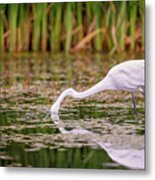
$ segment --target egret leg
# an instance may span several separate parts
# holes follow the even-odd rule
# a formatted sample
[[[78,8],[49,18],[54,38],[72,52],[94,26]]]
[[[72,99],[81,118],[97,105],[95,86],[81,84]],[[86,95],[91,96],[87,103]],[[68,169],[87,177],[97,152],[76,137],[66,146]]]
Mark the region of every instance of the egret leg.
[[[137,115],[136,105],[135,100],[134,93],[132,93],[132,100],[134,111],[134,115]]]

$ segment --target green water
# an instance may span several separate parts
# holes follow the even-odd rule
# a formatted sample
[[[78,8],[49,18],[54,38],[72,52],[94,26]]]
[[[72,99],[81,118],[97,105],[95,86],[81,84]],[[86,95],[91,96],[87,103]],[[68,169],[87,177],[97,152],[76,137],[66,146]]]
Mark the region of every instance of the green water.
[[[140,94],[135,94],[137,107],[137,115],[136,120],[133,114],[133,109],[132,105],[131,94],[121,91],[117,92],[109,91],[103,92],[89,98],[82,100],[74,100],[70,98],[65,99],[61,107],[59,117],[58,117],[62,127],[67,131],[71,131],[75,129],[84,129],[94,134],[73,134],[75,133],[62,134],[61,130],[59,125],[55,124],[53,120],[50,116],[46,116],[50,107],[60,93],[65,89],[69,87],[73,87],[77,90],[82,91],[92,86],[104,77],[110,67],[118,63],[124,58],[114,57],[110,58],[99,54],[95,55],[90,54],[84,55],[67,55],[61,54],[57,55],[43,54],[26,54],[16,55],[6,54],[1,57],[1,82],[0,125],[1,140],[0,149],[0,166],[31,167],[46,167],[69,168],[113,169],[133,169],[114,160],[105,149],[100,147],[94,140],[104,143],[110,143],[114,149],[144,149],[144,136],[145,132],[144,111],[144,97]]]

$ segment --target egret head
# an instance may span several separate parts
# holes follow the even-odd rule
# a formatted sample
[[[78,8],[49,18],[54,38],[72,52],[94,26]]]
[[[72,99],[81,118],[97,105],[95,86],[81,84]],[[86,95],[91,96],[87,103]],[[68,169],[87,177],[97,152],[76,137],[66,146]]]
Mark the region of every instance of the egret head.
[[[76,93],[74,89],[70,88],[66,90],[59,96],[59,98],[57,100],[52,106],[50,110],[50,113],[53,114],[58,114],[59,108],[61,103],[66,96],[70,96],[75,97],[76,95]]]

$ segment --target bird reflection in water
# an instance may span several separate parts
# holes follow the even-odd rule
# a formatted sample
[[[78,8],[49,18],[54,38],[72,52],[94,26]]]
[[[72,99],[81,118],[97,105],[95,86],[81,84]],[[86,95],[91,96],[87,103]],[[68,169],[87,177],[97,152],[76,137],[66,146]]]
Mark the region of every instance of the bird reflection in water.
[[[104,142],[98,138],[98,134],[95,134],[95,133],[88,130],[82,128],[69,130],[65,129],[65,128],[62,121],[60,119],[58,114],[51,113],[51,118],[54,123],[62,134],[80,135],[84,135],[82,137],[85,135],[89,135],[89,140],[91,140],[96,145],[106,151],[108,155],[113,161],[130,169],[144,169],[144,149],[135,149],[131,147],[132,148],[115,148],[112,143],[108,143],[108,139],[106,142]]]

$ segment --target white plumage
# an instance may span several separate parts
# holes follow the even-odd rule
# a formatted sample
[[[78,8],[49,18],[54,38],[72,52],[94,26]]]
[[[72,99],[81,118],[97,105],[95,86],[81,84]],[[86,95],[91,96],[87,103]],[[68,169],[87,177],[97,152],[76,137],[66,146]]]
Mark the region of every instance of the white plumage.
[[[102,91],[107,90],[124,90],[132,93],[134,92],[138,92],[138,91],[144,94],[144,60],[129,60],[115,66],[109,71],[105,77],[105,78],[89,89],[85,91],[81,92],[78,92],[71,88],[68,89],[62,92],[60,96],[58,98],[56,102],[52,105],[51,110],[50,108],[51,113],[58,113],[60,105],[63,100],[66,96],[70,96],[77,99],[82,99],[90,96]],[[134,107],[135,109],[135,105],[134,100],[133,98]]]

